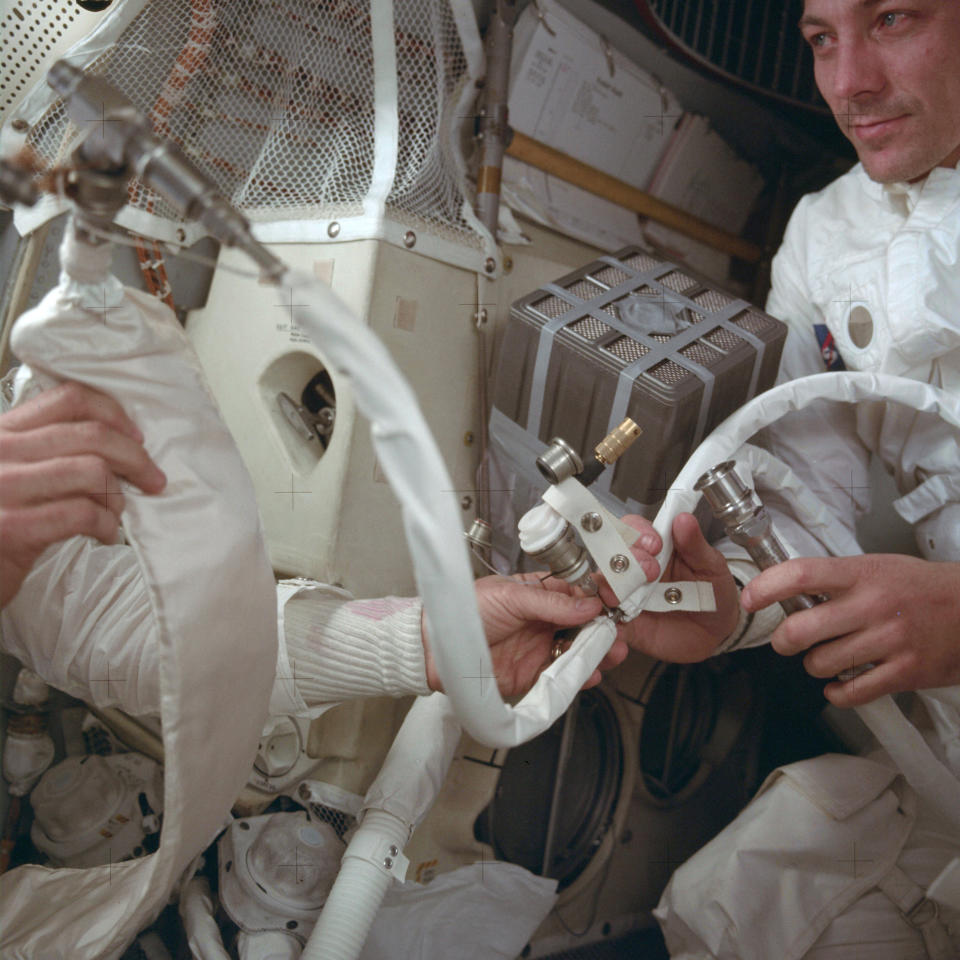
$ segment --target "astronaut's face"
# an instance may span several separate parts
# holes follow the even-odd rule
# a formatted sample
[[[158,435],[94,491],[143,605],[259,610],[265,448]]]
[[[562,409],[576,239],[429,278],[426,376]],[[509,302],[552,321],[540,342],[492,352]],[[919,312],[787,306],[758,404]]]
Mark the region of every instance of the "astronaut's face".
[[[852,142],[868,175],[880,182],[920,179],[936,166],[955,166],[960,160],[960,2],[953,0],[806,0],[800,27],[813,52],[817,84],[846,137]]]

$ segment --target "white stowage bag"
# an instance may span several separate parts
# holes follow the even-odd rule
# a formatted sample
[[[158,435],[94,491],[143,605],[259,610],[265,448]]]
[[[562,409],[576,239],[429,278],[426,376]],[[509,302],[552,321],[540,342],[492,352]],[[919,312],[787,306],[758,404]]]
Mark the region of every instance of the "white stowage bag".
[[[674,873],[655,912],[673,960],[848,960],[861,956],[877,960],[955,960],[960,954],[960,913],[942,907],[938,918],[931,902],[922,900],[926,888],[960,851],[960,836],[927,808],[881,751],[873,758],[829,754],[790,765],[773,772],[737,819]],[[904,915],[916,904],[911,923]]]
[[[18,400],[61,379],[77,379],[114,396],[142,429],[147,450],[168,476],[167,488],[158,497],[127,491],[124,525],[139,562],[160,647],[160,683],[165,763],[164,823],[159,851],[143,859],[82,870],[53,870],[36,866],[21,867],[4,876],[0,894],[0,951],[7,960],[116,958],[164,906],[185,869],[216,836],[247,777],[267,710],[276,662],[275,590],[251,483],[186,338],[170,311],[154,298],[125,288],[109,274],[110,250],[77,244],[69,228],[61,253],[64,270],[59,285],[17,323],[13,335],[13,350],[29,368],[19,379]],[[91,605],[112,603],[108,594],[88,598]],[[112,631],[123,630],[123,618],[113,618]]]

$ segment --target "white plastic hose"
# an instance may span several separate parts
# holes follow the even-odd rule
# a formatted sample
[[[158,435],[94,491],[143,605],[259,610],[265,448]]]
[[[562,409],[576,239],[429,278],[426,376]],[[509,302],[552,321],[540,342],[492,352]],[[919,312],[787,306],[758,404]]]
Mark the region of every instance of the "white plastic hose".
[[[231,960],[224,947],[220,932],[213,915],[213,899],[208,880],[204,877],[194,876],[184,886],[180,897],[179,912],[183,923],[188,946],[195,960]]]
[[[394,878],[383,865],[365,857],[351,855],[350,849],[368,845],[381,849],[392,846],[401,851],[409,838],[408,827],[398,818],[384,811],[370,810],[365,816],[344,856],[342,866],[330,895],[325,903],[319,919],[301,956],[301,960],[351,960],[359,955],[384,896]]]
[[[865,373],[826,373],[785,383],[754,399],[722,423],[693,454],[675,481],[654,523],[664,542],[659,559],[662,568],[672,552],[671,522],[678,512],[693,510],[699,495],[691,488],[700,474],[733,455],[757,430],[820,398],[853,403],[878,397],[937,415],[960,430],[960,400],[930,385],[900,377]],[[890,696],[883,696],[864,706],[855,709],[916,791],[948,822],[960,828],[960,783],[938,759],[915,727],[907,720]],[[770,470],[773,483],[786,482],[785,494],[799,506],[798,517],[802,522],[817,517],[816,498],[797,484],[795,475],[773,457],[750,452],[747,458],[759,476]],[[843,556],[862,552],[854,541],[837,543],[834,534],[824,539],[822,522],[817,533],[832,551]],[[649,584],[640,590],[650,592]]]
[[[888,375],[857,372],[819,374],[783,383],[756,397],[721,423],[694,452],[674,482],[653,524],[664,542],[658,559],[662,569],[673,552],[671,529],[673,519],[678,513],[692,510],[701,496],[692,487],[700,475],[725,460],[734,459],[739,449],[758,431],[790,412],[802,409],[812,402],[823,399],[850,403],[881,398],[885,401],[899,403],[917,410],[936,414],[960,431],[960,399],[930,385],[910,379]]]
[[[515,708],[505,705],[495,683],[490,655],[477,607],[471,567],[462,532],[459,507],[453,493],[454,486],[412,391],[378,338],[360,322],[334,292],[308,275],[289,272],[280,283],[291,288],[302,305],[293,307],[295,320],[338,373],[352,380],[358,409],[371,421],[372,440],[380,463],[402,507],[406,535],[419,591],[422,596],[438,674],[464,728],[478,741],[492,746],[512,747],[545,731],[565,710],[615,640],[615,627],[607,620],[598,621],[581,631],[570,652],[546,670],[534,688]]]
[[[439,693],[416,701],[406,717],[376,778],[365,797],[360,826],[344,854],[342,867],[300,960],[351,960],[359,955],[384,896],[394,877],[383,861],[389,857],[391,868],[401,861],[389,848],[402,851],[415,827],[430,809],[446,777],[461,735],[461,730],[448,699]]]

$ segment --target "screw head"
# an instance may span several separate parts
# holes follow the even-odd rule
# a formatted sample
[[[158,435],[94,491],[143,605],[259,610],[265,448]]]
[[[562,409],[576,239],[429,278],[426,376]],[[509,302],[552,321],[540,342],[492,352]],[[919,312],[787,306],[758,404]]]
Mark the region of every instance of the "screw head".
[[[183,243],[186,241],[186,232],[182,228],[178,228],[175,235],[178,242]]]
[[[489,274],[494,272],[496,269],[496,262],[494,258],[490,257],[485,260],[484,266],[485,272]]]
[[[339,234],[341,230],[341,226],[339,222],[333,221],[328,224],[327,233],[330,238],[336,238]]]
[[[591,511],[584,514],[581,518],[580,522],[583,529],[589,532],[595,532],[601,528],[603,520],[600,514],[594,511]]]
[[[473,498],[469,495],[464,495],[460,501],[461,508],[464,510],[470,509],[473,503]]]
[[[682,599],[682,591],[676,587],[668,587],[664,593],[664,599],[669,603],[674,605],[680,603]]]
[[[503,270],[506,275],[511,272],[513,268],[514,264],[513,258],[506,254],[503,259]]]
[[[474,433],[471,431],[466,431],[464,435],[464,445],[470,446],[474,443],[475,437]]]
[[[403,237],[403,243],[405,247],[409,249],[414,247],[416,243],[416,235],[414,231],[408,230]]]
[[[301,783],[298,788],[298,795],[300,799],[307,800],[310,798],[310,789],[305,783]]]
[[[394,860],[390,857],[385,857],[383,861],[384,867],[388,869],[392,868]]]
[[[629,558],[622,554],[617,554],[612,557],[610,561],[610,567],[613,572],[618,573],[622,573],[629,567],[630,563]]]
[[[19,133],[26,132],[29,128],[28,122],[22,118],[16,118],[11,121],[11,127],[14,131]]]
[[[399,853],[399,848],[395,845],[390,845],[388,852],[392,857],[396,857]]]

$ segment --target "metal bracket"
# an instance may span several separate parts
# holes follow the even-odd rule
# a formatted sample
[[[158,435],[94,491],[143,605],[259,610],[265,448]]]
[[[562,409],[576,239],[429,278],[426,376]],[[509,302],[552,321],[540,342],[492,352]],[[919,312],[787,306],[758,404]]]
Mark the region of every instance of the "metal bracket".
[[[576,529],[588,551],[621,604],[649,582],[642,567],[633,557],[629,549],[639,535],[637,531],[620,520],[599,503],[596,497],[574,477],[569,477],[545,490],[542,499]],[[707,582],[684,581],[673,583],[661,582],[651,590],[643,608],[652,612],[684,611],[689,612],[711,612],[717,609],[712,583]]]

